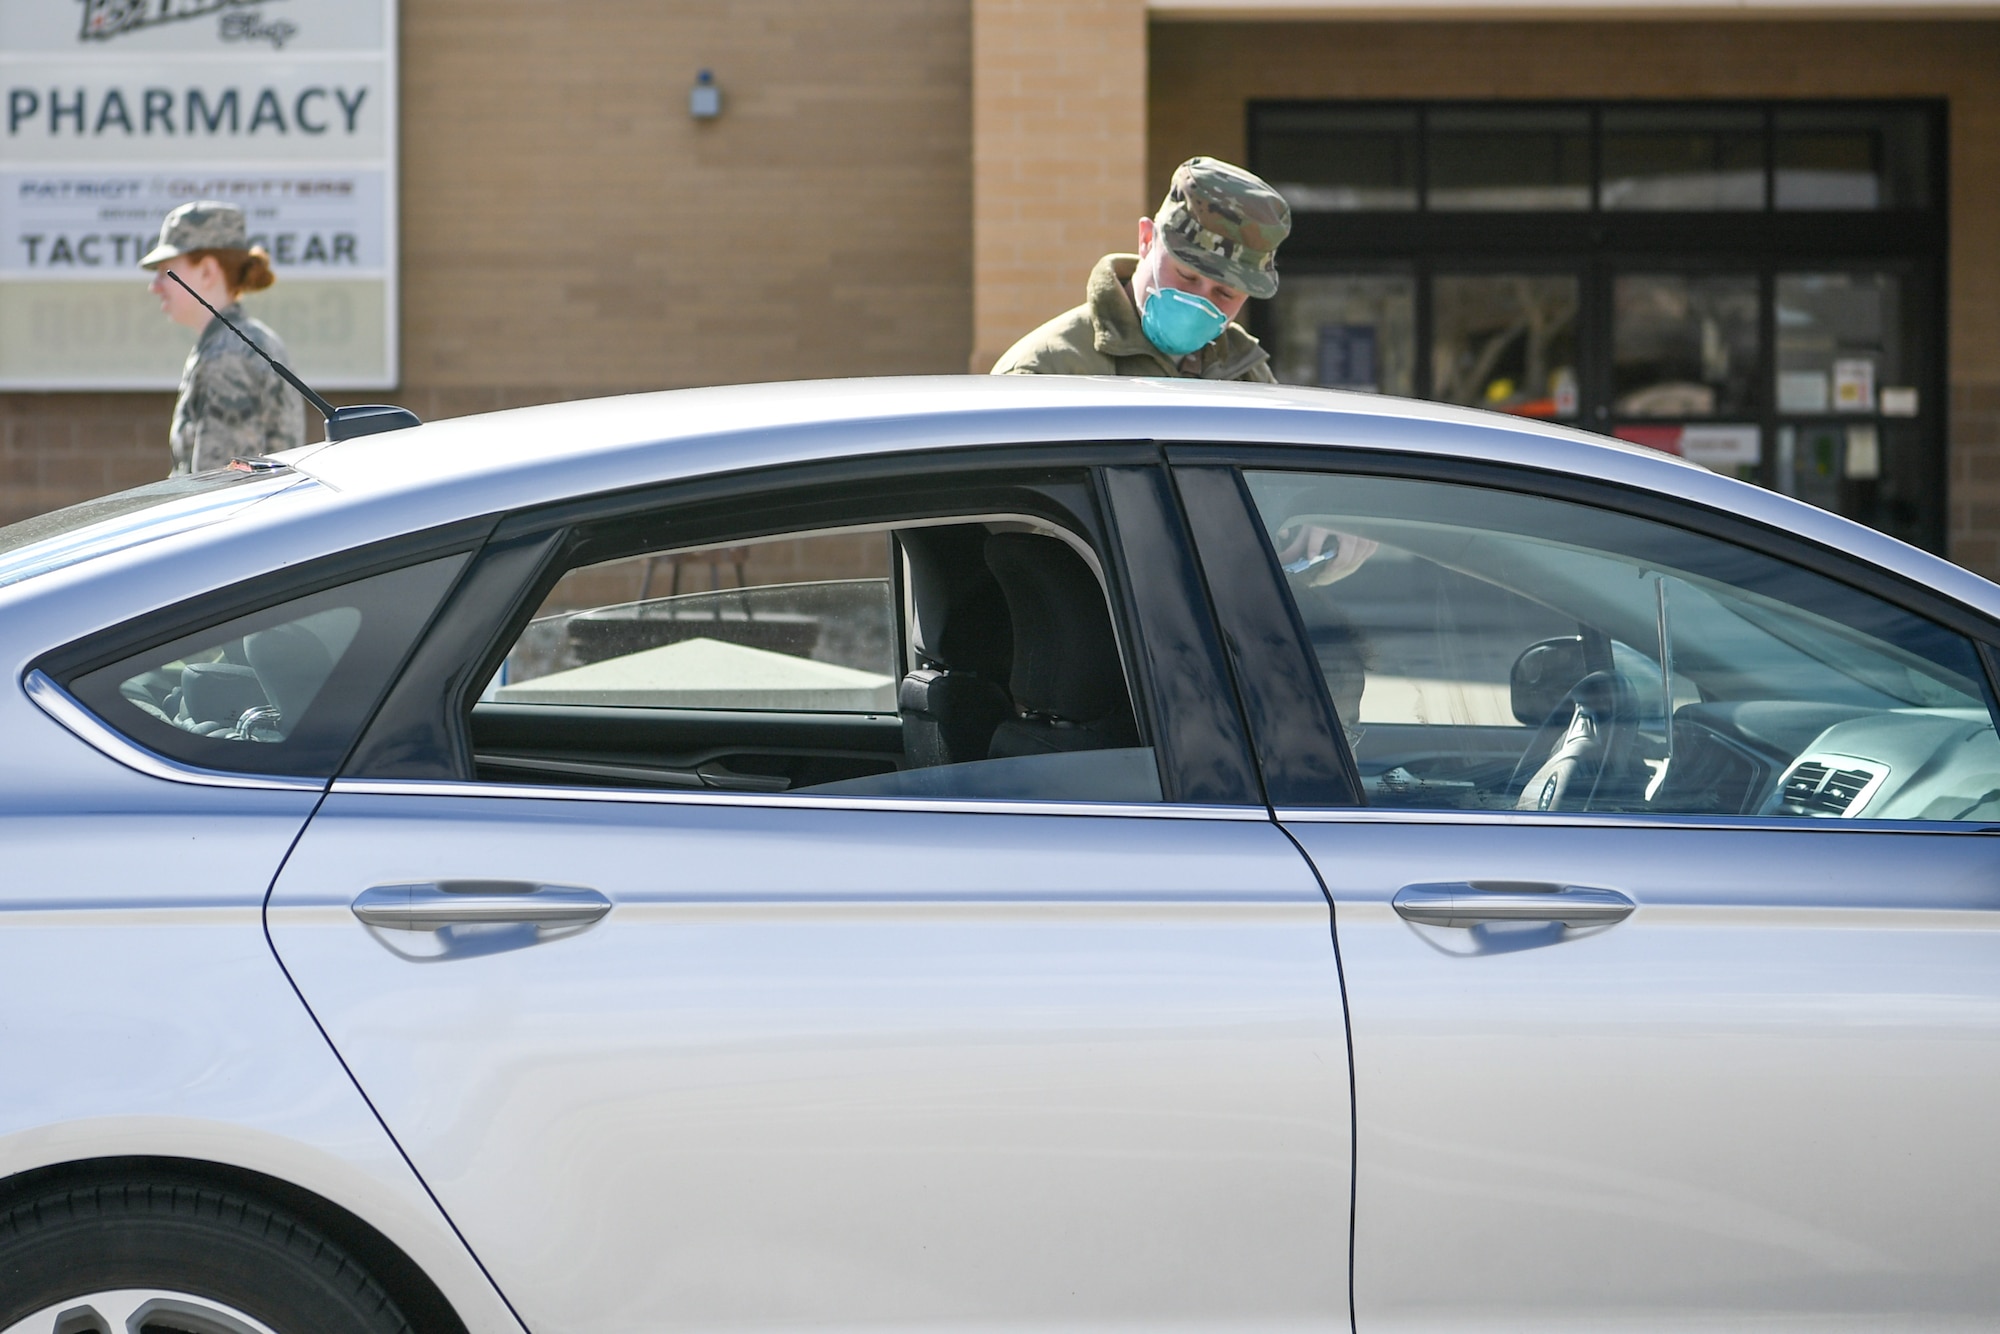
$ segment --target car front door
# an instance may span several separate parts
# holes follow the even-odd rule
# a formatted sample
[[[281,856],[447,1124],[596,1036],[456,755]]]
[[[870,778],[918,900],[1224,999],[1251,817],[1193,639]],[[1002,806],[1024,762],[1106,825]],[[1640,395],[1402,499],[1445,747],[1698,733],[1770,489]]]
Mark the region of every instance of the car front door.
[[[1502,471],[1426,481],[1424,463],[1332,460],[1314,472],[1293,455],[1243,472],[1192,456],[1177,476],[1228,639],[1237,646],[1249,711],[1281,821],[1308,852],[1331,894],[1352,1026],[1357,1140],[1354,1294],[1358,1334],[1400,1329],[1976,1328],[2000,1308],[2000,1158],[1988,1129],[2000,1085],[2000,758],[1971,614],[1857,590],[1855,566],[1797,548],[1774,555],[1601,503],[1534,495],[1538,481]]]
[[[489,545],[292,854],[268,908],[274,946],[354,1076],[494,1279],[535,1333],[830,1326],[1346,1327],[1351,1134],[1343,1016],[1325,900],[1307,864],[1267,816],[1162,470],[1139,465],[927,479],[920,464],[862,477],[798,477],[685,504],[670,496],[599,518],[509,521]]]

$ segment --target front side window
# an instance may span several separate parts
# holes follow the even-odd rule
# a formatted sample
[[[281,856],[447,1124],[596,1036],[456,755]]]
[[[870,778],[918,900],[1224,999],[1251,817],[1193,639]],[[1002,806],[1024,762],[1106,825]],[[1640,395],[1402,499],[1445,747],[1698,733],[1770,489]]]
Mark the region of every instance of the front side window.
[[[830,796],[1158,803],[1163,798],[1154,751],[1140,735],[1097,554],[1083,539],[1060,527],[1020,515],[970,516],[767,536],[724,545],[648,548],[564,571],[512,645],[468,720],[477,775],[485,781]]]
[[[1463,485],[1267,471],[1247,480],[1361,772],[1368,804],[1428,809],[1560,811],[1972,821],[2000,818],[2000,754],[1980,655],[1964,637],[1809,570],[1681,529],[1571,503]]]
[[[212,770],[322,777],[331,775],[464,562],[464,556],[450,556],[310,594],[191,633],[68,678],[68,689],[99,718],[137,744],[189,765]]]

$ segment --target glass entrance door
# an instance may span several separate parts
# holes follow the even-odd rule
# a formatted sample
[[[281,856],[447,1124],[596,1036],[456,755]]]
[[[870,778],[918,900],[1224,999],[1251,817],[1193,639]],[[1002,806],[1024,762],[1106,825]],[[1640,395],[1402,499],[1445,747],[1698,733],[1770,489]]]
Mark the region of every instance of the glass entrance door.
[[[1492,272],[1439,272],[1430,278],[1430,398],[1551,420],[1577,421],[1581,413],[1578,355],[1582,286],[1578,273],[1506,271]]]
[[[1465,271],[1357,271],[1310,273],[1287,278],[1278,301],[1277,376],[1285,382],[1423,398],[1555,420],[1580,421],[1585,416],[1577,361],[1584,281],[1580,272],[1504,265]]]
[[[1774,285],[1775,364],[1773,385],[1775,441],[1771,483],[1778,489],[1902,536],[1920,525],[1930,481],[1923,429],[1926,412],[1920,372],[1933,355],[1924,345],[1922,323],[1909,319],[1909,287],[1900,273],[1880,268],[1778,272]]]
[[[1721,103],[1264,103],[1251,106],[1251,164],[1294,205],[1278,297],[1252,308],[1253,329],[1269,341],[1279,379],[1289,382],[1421,397],[1575,424],[1668,452],[1809,501],[1935,551],[1945,540],[1942,107],[1907,102]]]

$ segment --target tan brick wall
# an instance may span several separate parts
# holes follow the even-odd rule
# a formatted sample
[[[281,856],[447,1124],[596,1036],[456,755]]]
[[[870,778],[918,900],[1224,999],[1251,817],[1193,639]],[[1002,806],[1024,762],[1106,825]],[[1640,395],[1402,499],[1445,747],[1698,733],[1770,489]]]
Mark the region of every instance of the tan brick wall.
[[[1953,557],[1990,577],[2000,577],[2000,22],[1743,22],[1709,23],[1155,23],[1151,30],[1148,193],[1162,191],[1174,165],[1197,152],[1239,160],[1246,151],[1246,103],[1253,98],[1534,98],[1941,97],[1949,100],[1951,190],[1948,361],[1950,382],[1950,540]]]
[[[971,349],[971,16],[966,0],[603,0],[585,6],[536,0],[401,0],[402,387],[339,398],[402,401],[426,418],[618,391],[764,379],[963,371]],[[0,394],[0,519],[13,518],[165,474],[171,395]],[[700,68],[713,68],[723,93],[724,115],[709,123],[689,118],[687,92]]]
[[[1137,221],[1148,209],[1144,187],[1147,41],[1144,0],[973,0],[973,334],[970,369],[983,373],[1022,334],[1080,301],[1089,269],[1104,253],[1135,247]]]
[[[0,523],[9,523],[91,497],[156,480],[165,475],[171,463],[166,441],[173,396],[160,394],[11,394],[0,394]]]
[[[498,392],[526,386],[537,396],[764,379],[960,370],[966,362],[970,292],[970,18],[964,0],[606,0],[581,7],[536,0],[405,0],[403,10],[403,246],[405,381],[412,389]],[[722,87],[723,115],[704,123],[687,115],[687,89],[705,66]]]

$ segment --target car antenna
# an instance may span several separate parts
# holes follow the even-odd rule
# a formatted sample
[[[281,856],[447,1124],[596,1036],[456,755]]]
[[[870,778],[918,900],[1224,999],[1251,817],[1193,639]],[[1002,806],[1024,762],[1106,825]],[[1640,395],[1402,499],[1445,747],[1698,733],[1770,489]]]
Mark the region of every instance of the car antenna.
[[[308,386],[290,370],[269,355],[170,268],[164,273],[271,366],[285,381],[300,392],[324,417],[326,441],[331,442],[420,425],[422,420],[407,409],[390,405],[361,405],[335,407]]]

